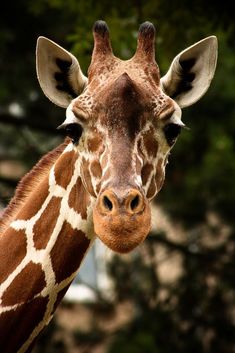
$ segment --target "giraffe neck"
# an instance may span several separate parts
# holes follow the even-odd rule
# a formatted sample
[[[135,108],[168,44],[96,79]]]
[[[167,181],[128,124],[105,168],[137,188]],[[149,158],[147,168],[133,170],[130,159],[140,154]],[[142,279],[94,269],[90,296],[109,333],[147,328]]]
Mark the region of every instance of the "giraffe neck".
[[[10,222],[0,237],[0,347],[5,353],[16,352],[24,352],[28,349],[44,327],[48,324],[55,310],[75,276],[82,261],[94,238],[92,218],[92,208],[93,200],[84,189],[80,175],[80,159],[71,142],[69,143],[54,163],[46,164],[46,168],[42,167],[44,163],[40,162],[40,179],[30,180],[30,173],[27,179],[32,190],[25,196],[23,201],[15,200],[18,209],[11,210]],[[34,169],[33,173],[37,175]]]

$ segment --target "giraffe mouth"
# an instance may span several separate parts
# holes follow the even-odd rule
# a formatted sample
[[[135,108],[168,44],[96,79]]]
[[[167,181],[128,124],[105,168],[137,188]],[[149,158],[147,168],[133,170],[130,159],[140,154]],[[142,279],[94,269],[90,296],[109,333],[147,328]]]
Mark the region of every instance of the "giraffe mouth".
[[[94,228],[95,232],[101,241],[105,244],[112,250],[119,253],[125,253],[129,252],[144,241],[150,231],[151,225],[151,214],[149,202],[144,197],[138,190],[133,189],[128,191],[123,198],[119,198],[116,193],[111,190],[105,191],[99,196],[93,212]]]

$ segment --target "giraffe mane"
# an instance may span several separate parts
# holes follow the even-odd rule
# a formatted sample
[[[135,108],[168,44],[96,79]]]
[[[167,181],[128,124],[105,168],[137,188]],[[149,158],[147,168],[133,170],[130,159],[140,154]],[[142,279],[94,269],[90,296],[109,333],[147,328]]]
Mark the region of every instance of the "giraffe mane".
[[[26,174],[20,181],[16,189],[15,194],[7,207],[4,211],[0,219],[0,236],[1,236],[10,223],[14,218],[19,210],[19,208],[23,205],[30,194],[46,174],[66,147],[71,141],[70,138],[66,138],[64,142],[48,153],[39,160],[37,164],[33,167],[31,171]]]

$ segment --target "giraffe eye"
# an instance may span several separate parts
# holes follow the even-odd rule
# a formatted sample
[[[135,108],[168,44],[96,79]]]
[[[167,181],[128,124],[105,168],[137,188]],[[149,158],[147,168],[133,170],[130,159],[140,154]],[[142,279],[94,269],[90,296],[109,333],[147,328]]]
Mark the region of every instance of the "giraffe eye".
[[[73,143],[77,143],[79,140],[82,134],[83,130],[81,126],[82,125],[80,125],[76,123],[74,123],[66,125],[65,130],[67,136],[71,138]]]
[[[175,143],[175,142],[177,138],[181,131],[181,126],[177,124],[171,123],[164,127],[164,133],[167,141],[170,147],[171,146]]]

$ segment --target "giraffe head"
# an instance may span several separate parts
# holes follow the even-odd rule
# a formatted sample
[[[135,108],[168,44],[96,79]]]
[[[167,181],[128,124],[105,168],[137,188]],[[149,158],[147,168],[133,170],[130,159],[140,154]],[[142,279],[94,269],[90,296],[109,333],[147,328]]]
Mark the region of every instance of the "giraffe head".
[[[181,108],[193,104],[207,91],[214,74],[217,56],[217,38],[212,36],[200,41],[177,55],[165,76],[161,78],[155,59],[155,29],[151,23],[146,22],[140,26],[136,52],[130,60],[123,61],[113,55],[106,23],[98,20],[94,26],[94,48],[87,78],[82,74],[77,58],[53,42],[43,37],[39,38],[37,48],[37,72],[40,84],[44,92],[52,102],[67,109],[66,118],[61,127],[65,128],[72,141],[80,159],[80,172],[84,186],[89,194],[96,199],[93,214],[95,232],[106,245],[117,252],[127,252],[131,250],[145,239],[150,230],[151,224],[150,201],[159,191],[163,185],[166,165],[169,153],[184,125],[181,119]]]

